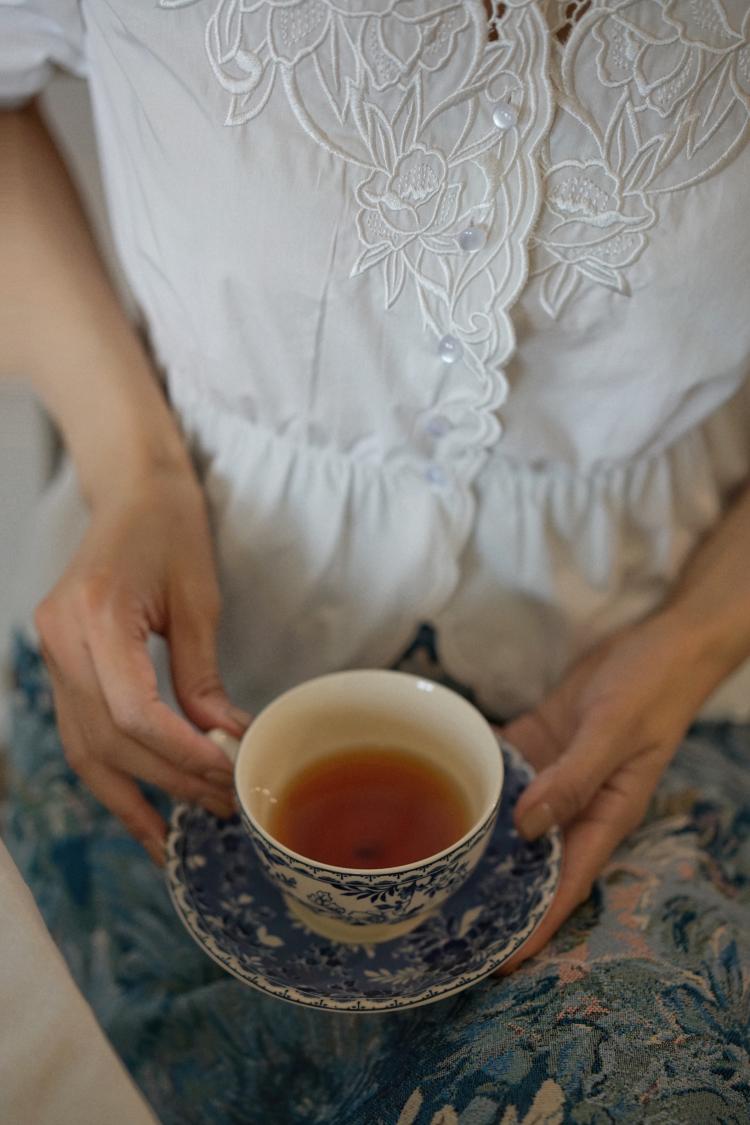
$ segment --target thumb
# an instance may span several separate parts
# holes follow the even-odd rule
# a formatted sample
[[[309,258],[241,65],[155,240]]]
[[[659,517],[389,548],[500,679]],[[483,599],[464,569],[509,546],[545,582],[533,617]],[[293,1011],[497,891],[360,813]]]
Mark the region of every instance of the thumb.
[[[558,758],[539,773],[519,798],[514,815],[514,820],[519,833],[528,840],[533,840],[542,835],[554,825],[565,826],[573,822],[591,802],[601,787],[626,758],[629,744],[628,740],[613,733],[612,722],[599,720],[584,723]]]
[[[203,730],[218,727],[240,737],[252,720],[249,714],[233,705],[228,697],[219,673],[216,648],[216,631],[217,615],[210,610],[202,610],[200,604],[190,604],[183,599],[171,608],[167,638],[169,646],[172,681],[176,696],[187,717]]]

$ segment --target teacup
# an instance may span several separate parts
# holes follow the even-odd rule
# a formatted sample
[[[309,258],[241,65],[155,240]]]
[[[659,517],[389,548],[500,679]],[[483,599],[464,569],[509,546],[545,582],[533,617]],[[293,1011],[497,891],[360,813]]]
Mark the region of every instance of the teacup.
[[[478,710],[458,694],[438,684],[405,673],[381,670],[358,670],[330,674],[305,682],[276,698],[255,719],[239,743],[221,731],[210,735],[235,761],[234,780],[242,820],[268,878],[280,889],[290,910],[311,930],[338,941],[364,943],[387,941],[413,929],[467,880],[487,847],[497,815],[503,780],[503,761],[496,735]],[[346,746],[395,746],[418,755],[450,776],[462,793],[469,811],[470,827],[460,839],[442,851],[400,867],[360,869],[339,867],[315,861],[291,850],[273,836],[268,828],[277,796],[302,769]]]

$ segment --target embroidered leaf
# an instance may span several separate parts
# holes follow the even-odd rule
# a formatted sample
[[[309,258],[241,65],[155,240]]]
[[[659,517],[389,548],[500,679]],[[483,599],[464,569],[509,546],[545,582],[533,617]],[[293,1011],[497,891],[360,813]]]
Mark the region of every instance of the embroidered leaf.
[[[742,37],[732,30],[729,24],[721,0],[701,0],[701,4],[696,4],[695,0],[666,0],[665,14],[680,31],[683,41],[712,50],[725,50],[743,41]]]
[[[466,139],[469,135],[477,118],[478,106],[475,99],[467,105],[464,123],[462,128],[449,155],[449,160],[452,162],[457,159],[463,145]]]
[[[217,10],[214,17],[221,28],[221,34],[224,44],[225,58],[230,59],[235,57],[239,48],[242,32],[242,10],[237,0],[226,0]],[[222,6],[224,11],[222,20]]]
[[[368,102],[365,106],[365,111],[370,152],[376,165],[384,169],[393,169],[396,162],[396,149],[390,126],[384,114],[380,108]]]
[[[637,152],[624,172],[623,177],[623,189],[627,192],[639,192],[645,189],[653,177],[653,169],[657,162],[661,144],[661,138],[656,137],[652,139]]]
[[[444,235],[433,235],[425,234],[420,237],[421,244],[429,250],[436,254],[453,253],[459,253],[460,249],[455,238]]]
[[[360,255],[355,262],[349,275],[353,277],[371,268],[379,263],[391,253],[393,249],[390,244],[380,244],[373,247],[367,247]]]
[[[232,98],[225,122],[226,126],[233,126],[245,124],[255,118],[264,108],[272,92],[275,80],[276,71],[273,66],[266,65],[262,80],[255,89],[246,94],[236,95]]]
[[[390,308],[401,294],[405,278],[405,266],[403,254],[398,251],[394,251],[385,259],[386,308]]]
[[[540,294],[540,299],[545,312],[553,319],[557,319],[568,300],[573,294],[578,285],[579,277],[577,270],[573,265],[566,263],[558,263],[545,272],[542,283]]]
[[[575,264],[577,270],[597,283],[623,295],[630,295],[630,288],[623,272],[606,266],[594,260],[588,259]]]
[[[400,129],[400,139],[399,152],[408,153],[415,145],[419,134],[421,110],[420,83],[416,81],[410,85],[394,116],[393,123],[394,134]]]
[[[329,41],[329,52],[333,89],[339,94],[341,90],[341,81],[339,61],[339,38],[338,23],[334,22],[332,26]]]
[[[221,0],[206,26],[206,50],[218,77],[222,75],[222,67],[227,63],[232,61],[239,45],[242,25],[242,15],[236,0]]]
[[[320,59],[319,55],[315,54],[313,58],[314,67],[318,77],[321,87],[336,118],[339,124],[343,124],[343,111],[339,106],[333,91],[329,84]]]
[[[605,160],[608,167],[618,172],[624,168],[627,159],[626,122],[626,109],[628,101],[628,93],[626,89],[622,94],[618,105],[611,119],[604,136],[604,150]]]

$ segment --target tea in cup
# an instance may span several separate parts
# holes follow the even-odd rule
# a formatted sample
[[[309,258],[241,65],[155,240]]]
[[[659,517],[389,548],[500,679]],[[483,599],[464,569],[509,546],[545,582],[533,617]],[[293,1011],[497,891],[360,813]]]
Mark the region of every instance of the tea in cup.
[[[256,717],[239,744],[220,731],[211,736],[235,758],[235,785],[241,816],[266,874],[281,891],[290,910],[312,930],[338,941],[366,943],[390,940],[414,928],[467,880],[487,847],[496,818],[503,781],[503,761],[496,735],[478,710],[451,689],[405,673],[377,670],[338,672],[308,681],[280,695]]]

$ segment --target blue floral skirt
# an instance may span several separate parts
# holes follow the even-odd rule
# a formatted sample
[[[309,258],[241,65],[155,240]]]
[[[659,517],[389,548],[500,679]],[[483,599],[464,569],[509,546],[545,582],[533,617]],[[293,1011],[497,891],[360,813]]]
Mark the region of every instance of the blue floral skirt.
[[[492,978],[453,999],[405,1013],[366,1016],[314,1012],[263,996],[225,974],[186,935],[172,909],[161,873],[67,768],[58,739],[45,670],[36,652],[17,642],[8,844],[70,968],[111,1041],[164,1125],[547,1125],[617,1123],[672,1125],[750,1124],[750,727],[708,723],[695,726],[662,783],[644,825],[611,860],[591,896],[542,954],[508,979]]]

